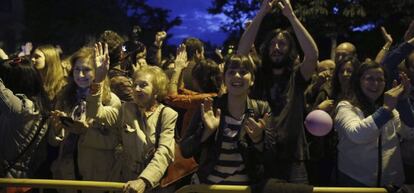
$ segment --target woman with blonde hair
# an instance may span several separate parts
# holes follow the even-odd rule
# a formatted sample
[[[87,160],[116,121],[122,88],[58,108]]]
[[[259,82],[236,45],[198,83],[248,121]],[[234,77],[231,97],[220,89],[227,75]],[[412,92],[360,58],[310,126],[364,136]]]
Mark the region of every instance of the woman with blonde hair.
[[[95,80],[91,88],[91,94],[87,99],[87,112],[88,116],[93,117],[109,127],[113,128],[121,137],[121,142],[123,151],[120,162],[120,181],[127,182],[124,187],[124,192],[133,192],[142,193],[147,190],[151,192],[167,192],[171,190],[167,189],[162,189],[156,188],[165,172],[168,166],[172,161],[174,157],[174,131],[178,113],[160,103],[165,97],[167,93],[168,79],[164,72],[159,67],[149,66],[133,72],[133,101],[123,103],[119,110],[114,108],[102,106],[102,83],[107,75],[109,67],[109,58],[107,45],[103,47],[100,43],[95,46],[96,63]]]
[[[44,92],[45,92],[46,104],[51,105],[48,109],[53,109],[54,104],[56,101],[56,97],[62,89],[66,84],[65,76],[65,72],[60,58],[59,50],[55,47],[51,45],[44,45],[37,47],[34,51],[32,55],[32,62],[34,66],[39,73],[42,81]]]

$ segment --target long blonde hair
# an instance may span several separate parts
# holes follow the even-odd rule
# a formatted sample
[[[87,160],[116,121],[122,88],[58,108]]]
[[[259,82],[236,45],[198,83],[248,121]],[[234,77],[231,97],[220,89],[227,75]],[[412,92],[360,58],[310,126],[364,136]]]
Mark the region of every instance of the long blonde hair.
[[[50,45],[43,45],[35,48],[40,51],[44,54],[45,58],[45,68],[38,71],[41,73],[43,88],[47,97],[49,101],[53,101],[62,89],[66,84],[65,75],[64,70],[62,66],[60,57],[59,52],[54,46]]]

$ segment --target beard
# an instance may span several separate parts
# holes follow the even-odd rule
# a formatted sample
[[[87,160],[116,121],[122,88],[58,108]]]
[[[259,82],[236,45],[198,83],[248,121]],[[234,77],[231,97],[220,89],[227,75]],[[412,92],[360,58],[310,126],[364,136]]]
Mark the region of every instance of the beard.
[[[292,65],[292,63],[289,57],[287,56],[283,56],[282,58],[277,61],[273,61],[269,56],[269,63],[272,69],[279,69],[286,68]]]

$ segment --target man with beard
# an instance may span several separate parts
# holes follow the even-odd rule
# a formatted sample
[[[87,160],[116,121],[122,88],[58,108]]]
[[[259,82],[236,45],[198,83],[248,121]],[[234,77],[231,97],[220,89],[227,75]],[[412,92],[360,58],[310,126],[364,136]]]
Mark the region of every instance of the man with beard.
[[[258,78],[251,93],[252,97],[267,100],[271,107],[273,115],[278,116],[287,103],[287,94],[290,78],[293,74],[293,68],[299,64],[297,51],[294,38],[288,30],[277,29],[270,32],[267,36],[263,44],[261,45],[260,50],[262,61],[262,65],[257,67],[257,72]]]
[[[272,5],[278,2],[279,7],[283,7],[282,12],[288,19],[292,26],[293,30],[304,53],[304,57],[301,63],[299,57],[296,47],[296,42],[295,38],[289,30],[276,29],[268,33],[260,48],[261,60],[261,64],[256,64],[257,68],[255,86],[251,92],[252,97],[267,100],[271,105],[273,115],[278,116],[287,103],[287,96],[289,88],[292,86],[291,81],[292,77],[296,77],[296,79],[302,78],[305,82],[309,80],[314,72],[318,57],[318,50],[314,41],[308,32],[297,18],[291,9],[290,2],[286,5],[279,1],[266,0],[262,5],[260,10],[242,36],[237,53],[247,55],[252,47],[254,42],[261,22],[266,14],[272,9]],[[297,74],[301,76],[294,76]]]
[[[303,124],[304,117],[303,113],[305,108],[304,97],[304,92],[309,83],[310,78],[315,71],[318,57],[318,50],[316,44],[311,36],[295,15],[289,0],[265,0],[262,5],[258,13],[244,33],[239,44],[238,54],[248,54],[254,42],[261,22],[266,14],[272,9],[272,5],[275,4],[281,9],[282,13],[289,21],[304,54],[303,59],[301,63],[295,48],[295,40],[292,34],[286,30],[277,29],[270,32],[261,47],[262,64],[258,68],[255,84],[256,87],[251,94],[255,97],[268,101],[271,106],[272,112],[274,117],[270,128],[275,128],[268,131],[270,135],[265,141],[264,164],[267,177],[283,179],[289,182],[298,183],[306,183],[308,182],[305,164],[309,157]]]

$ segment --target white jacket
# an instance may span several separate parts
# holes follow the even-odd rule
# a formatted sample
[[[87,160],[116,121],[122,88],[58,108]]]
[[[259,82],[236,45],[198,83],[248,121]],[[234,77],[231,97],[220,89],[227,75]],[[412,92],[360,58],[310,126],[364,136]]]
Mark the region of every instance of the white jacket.
[[[378,143],[379,135],[382,134],[382,172],[381,181],[382,185],[392,184],[401,185],[405,182],[400,151],[400,143],[398,135],[407,138],[414,138],[414,128],[410,128],[400,121],[399,114],[396,110],[392,110],[393,117],[380,128],[378,128],[372,116],[365,117],[362,111],[347,101],[341,101],[336,108],[335,127],[338,133],[339,140],[338,149],[338,169],[345,174],[358,181],[368,186],[376,186],[378,165]]]

